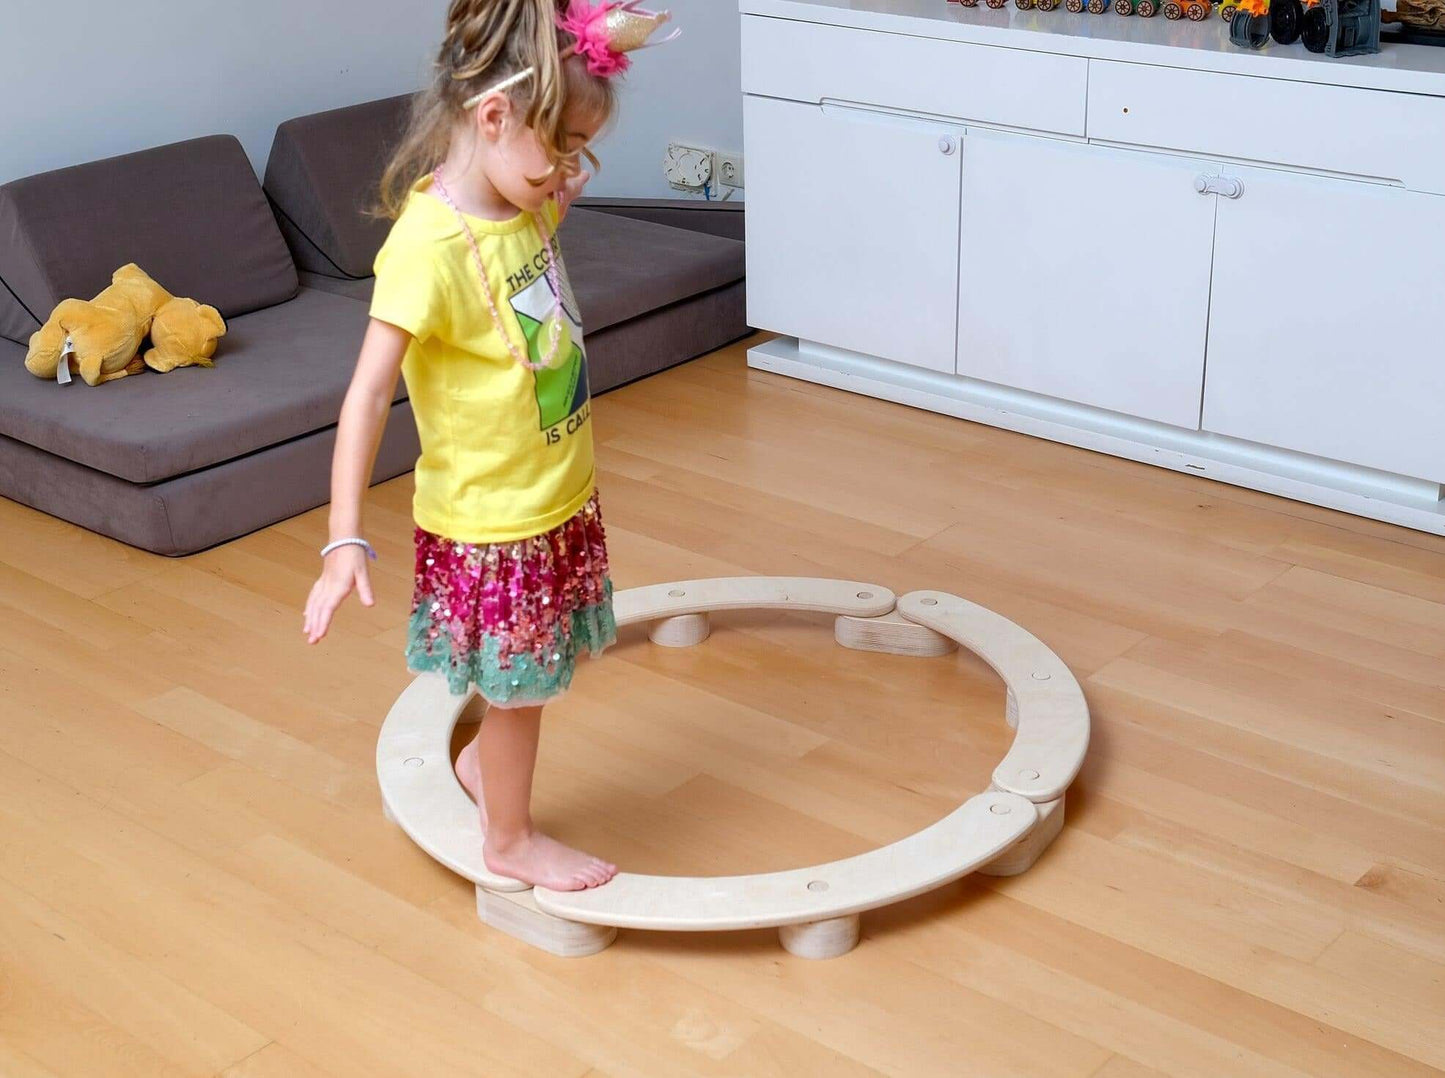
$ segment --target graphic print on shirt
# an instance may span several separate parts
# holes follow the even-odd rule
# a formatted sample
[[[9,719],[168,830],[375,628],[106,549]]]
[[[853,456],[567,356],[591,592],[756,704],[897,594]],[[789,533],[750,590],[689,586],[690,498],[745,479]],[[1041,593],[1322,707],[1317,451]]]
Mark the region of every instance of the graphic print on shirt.
[[[542,431],[549,431],[582,412],[589,400],[588,370],[579,310],[564,268],[559,258],[557,279],[562,292],[560,310],[563,328],[554,367],[535,371],[536,393]],[[557,309],[557,301],[546,273],[511,295],[510,303],[526,338],[529,361],[539,363],[550,350],[549,335],[544,325]],[[579,423],[569,425],[568,434],[573,433]]]

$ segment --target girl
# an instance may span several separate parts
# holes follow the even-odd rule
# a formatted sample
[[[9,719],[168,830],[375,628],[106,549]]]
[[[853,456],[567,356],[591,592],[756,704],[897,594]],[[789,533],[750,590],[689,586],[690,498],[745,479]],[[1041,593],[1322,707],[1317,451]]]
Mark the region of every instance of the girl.
[[[411,669],[444,673],[455,695],[475,684],[490,711],[456,764],[458,778],[479,805],[487,867],[496,873],[561,891],[602,885],[617,867],[537,832],[528,811],[542,709],[568,689],[579,653],[598,654],[615,640],[606,540],[595,488],[586,360],[576,307],[554,236],[568,205],[590,177],[578,160],[614,109],[613,75],[626,67],[626,56],[667,16],[576,1],[559,20],[552,0],[452,0],[434,85],[417,99],[412,122],[383,179],[382,205],[396,223],[378,256],[370,323],[339,421],[332,480],[331,541],[323,551],[324,567],[306,606],[304,632],[312,645],[325,636],[334,612],[354,587],[366,607],[374,603],[366,565],[374,551],[361,535],[361,504],[399,371],[405,378],[422,444],[415,473],[416,575],[407,656]]]

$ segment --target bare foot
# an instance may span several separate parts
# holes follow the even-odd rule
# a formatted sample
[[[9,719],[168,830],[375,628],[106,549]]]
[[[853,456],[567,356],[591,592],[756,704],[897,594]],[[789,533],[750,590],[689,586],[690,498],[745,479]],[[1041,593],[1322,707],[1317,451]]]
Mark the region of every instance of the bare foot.
[[[474,739],[465,746],[459,754],[455,766],[455,772],[460,783],[477,805],[482,833],[485,835],[488,827],[488,818],[482,794],[481,772],[476,740]]]
[[[489,871],[531,884],[559,891],[579,890],[602,885],[616,875],[617,866],[567,846],[540,832],[534,831],[502,847],[489,842],[483,848],[484,861]]]

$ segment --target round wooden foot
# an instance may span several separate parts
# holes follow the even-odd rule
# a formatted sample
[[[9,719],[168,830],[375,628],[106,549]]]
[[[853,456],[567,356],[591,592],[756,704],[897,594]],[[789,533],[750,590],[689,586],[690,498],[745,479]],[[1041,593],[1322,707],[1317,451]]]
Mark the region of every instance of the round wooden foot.
[[[710,636],[710,622],[707,614],[689,614],[658,620],[650,625],[649,636],[653,643],[663,647],[683,648],[695,646],[705,641]]]
[[[480,921],[558,957],[584,957],[599,953],[615,941],[619,931],[614,927],[575,922],[553,916],[537,908],[532,890],[507,893],[491,892],[479,886],[476,890],[477,910]]]
[[[860,936],[861,920],[858,914],[809,923],[779,926],[780,942],[787,951],[799,957],[811,959],[825,959],[837,957],[850,951],[856,946]]]

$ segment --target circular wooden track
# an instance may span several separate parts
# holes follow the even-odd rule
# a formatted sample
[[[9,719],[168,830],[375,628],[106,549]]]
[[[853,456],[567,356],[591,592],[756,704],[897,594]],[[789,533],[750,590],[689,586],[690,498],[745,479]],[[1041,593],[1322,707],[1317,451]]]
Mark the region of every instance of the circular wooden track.
[[[948,593],[920,590],[897,599],[886,587],[851,581],[751,577],[694,580],[617,592],[613,602],[619,627],[648,622],[653,641],[668,646],[691,646],[707,639],[711,612],[767,609],[835,614],[835,636],[845,647],[902,654],[943,654],[956,642],[986,660],[1008,687],[1006,719],[1017,731],[1009,752],[994,770],[992,785],[931,826],[889,845],[846,859],[799,869],[742,876],[694,877],[619,874],[602,887],[567,893],[538,888],[490,872],[484,865],[478,811],[454,775],[450,753],[451,736],[471,696],[452,696],[440,675],[421,675],[402,693],[388,715],[377,742],[377,770],[385,813],[429,855],[476,885],[479,916],[486,922],[558,955],[590,955],[612,943],[618,928],[676,931],[705,931],[777,927],[787,950],[806,957],[833,957],[857,944],[860,913],[923,893],[977,870],[1000,876],[1025,871],[1063,826],[1063,794],[1081,767],[1089,738],[1089,713],[1078,683],[1065,664],[1034,636],[1000,615]]]

